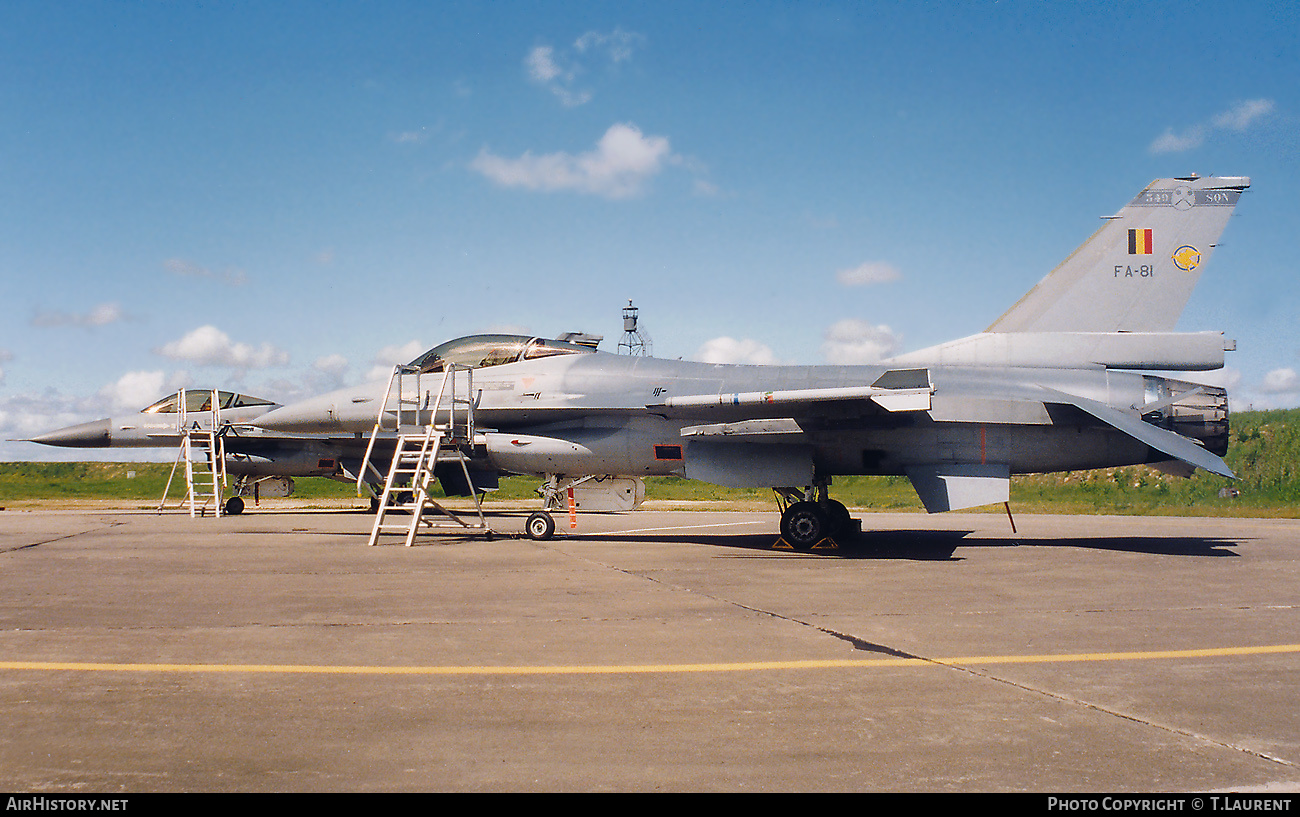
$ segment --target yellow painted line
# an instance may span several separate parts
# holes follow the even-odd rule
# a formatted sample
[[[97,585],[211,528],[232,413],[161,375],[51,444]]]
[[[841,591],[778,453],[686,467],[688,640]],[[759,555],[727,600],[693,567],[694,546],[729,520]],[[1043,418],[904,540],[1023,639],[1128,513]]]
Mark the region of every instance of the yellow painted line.
[[[268,673],[291,674],[467,676],[473,675],[575,675],[729,672],[947,665],[956,666],[1206,658],[1289,653],[1300,653],[1300,644],[1184,650],[1065,654],[977,656],[925,659],[893,657],[889,658],[681,664],[543,666],[389,666],[226,664],[122,663],[15,661],[0,662],[0,670],[164,673]]]

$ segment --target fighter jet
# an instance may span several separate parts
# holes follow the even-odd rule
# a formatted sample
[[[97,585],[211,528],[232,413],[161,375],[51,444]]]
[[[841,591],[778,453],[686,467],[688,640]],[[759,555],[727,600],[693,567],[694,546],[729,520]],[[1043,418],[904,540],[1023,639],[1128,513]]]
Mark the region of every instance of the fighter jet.
[[[369,442],[354,435],[270,433],[250,423],[254,419],[280,406],[272,400],[216,389],[217,406],[226,457],[224,470],[236,479],[235,490],[222,509],[229,515],[243,512],[245,496],[292,496],[295,477],[322,477],[369,486],[374,507],[382,474],[361,466]],[[187,389],[160,399],[135,414],[106,418],[54,430],[24,441],[71,448],[178,448],[181,437],[178,419],[183,413],[187,427],[205,429],[211,427],[214,389]],[[571,331],[554,341],[522,335],[485,335],[459,339],[431,348],[406,366],[436,368],[448,361],[465,368],[496,365],[547,350],[586,351],[594,349],[602,337]],[[455,469],[441,468],[442,484],[449,495],[468,496],[471,490]],[[474,472],[474,487],[480,493],[497,488],[496,473]],[[370,453],[378,460],[392,456],[392,440],[382,440]]]
[[[1250,179],[1191,176],[1153,181],[983,333],[867,366],[784,366],[724,365],[616,355],[564,346],[539,347],[471,372],[478,431],[469,452],[480,474],[531,474],[553,485],[577,475],[676,475],[728,486],[771,486],[782,501],[781,534],[796,549],[807,549],[849,527],[849,512],[828,494],[834,476],[863,474],[908,476],[929,513],[1007,502],[1010,475],[1147,464],[1186,476],[1199,468],[1227,477],[1228,405],[1226,390],[1152,373],[1219,369],[1235,343],[1217,332],[1175,333],[1175,323]],[[397,421],[391,389],[414,389],[413,373],[277,408],[254,420],[258,427],[280,433],[369,432],[385,404],[390,424]],[[526,529],[537,538],[549,537],[555,528],[543,521]],[[430,358],[414,371],[435,372],[450,361]],[[469,385],[471,373],[456,372],[462,393]]]
[[[279,406],[271,400],[217,389],[217,412],[223,435],[227,473],[237,478],[234,493],[225,503],[224,512],[234,515],[244,511],[243,496],[291,496],[294,477],[323,477],[354,481],[343,465],[349,452],[355,460],[364,444],[348,439],[332,439],[323,435],[299,435],[273,434],[251,425],[249,421]],[[178,421],[184,401],[186,427],[211,427],[213,389],[187,389],[159,400],[136,414],[107,418],[51,431],[25,441],[60,447],[83,448],[178,448],[182,436]]]

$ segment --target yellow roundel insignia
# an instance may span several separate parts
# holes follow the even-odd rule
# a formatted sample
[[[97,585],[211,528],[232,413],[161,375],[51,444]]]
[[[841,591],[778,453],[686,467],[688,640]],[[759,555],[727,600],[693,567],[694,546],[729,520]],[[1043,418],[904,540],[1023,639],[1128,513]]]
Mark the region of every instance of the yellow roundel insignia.
[[[1198,249],[1189,245],[1184,245],[1175,250],[1171,257],[1172,260],[1177,267],[1184,271],[1193,271],[1201,262],[1201,255]]]

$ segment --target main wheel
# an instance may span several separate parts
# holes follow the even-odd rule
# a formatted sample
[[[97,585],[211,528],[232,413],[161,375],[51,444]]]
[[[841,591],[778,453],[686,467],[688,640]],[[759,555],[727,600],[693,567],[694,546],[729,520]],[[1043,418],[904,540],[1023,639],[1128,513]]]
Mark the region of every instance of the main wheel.
[[[802,501],[793,504],[783,513],[781,521],[781,532],[783,537],[795,550],[808,551],[827,535],[829,525],[827,516],[815,502]]]
[[[525,533],[534,540],[548,540],[553,536],[555,528],[555,522],[549,513],[539,511],[529,515],[525,525]]]
[[[228,515],[238,515],[242,513],[245,508],[245,504],[241,497],[236,496],[228,499],[224,505],[224,512]]]
[[[829,535],[833,537],[843,536],[849,532],[853,522],[851,514],[843,503],[830,499],[823,506],[829,525]]]

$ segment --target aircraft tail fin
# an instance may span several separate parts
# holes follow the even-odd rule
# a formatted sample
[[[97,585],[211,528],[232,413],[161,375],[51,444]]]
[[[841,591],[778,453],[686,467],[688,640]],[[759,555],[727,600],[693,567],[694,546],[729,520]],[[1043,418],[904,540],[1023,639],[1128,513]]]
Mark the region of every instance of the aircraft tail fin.
[[[1167,332],[1173,329],[1242,192],[1251,184],[1247,177],[1192,177],[1154,180],[1131,201],[985,331],[996,333],[1015,332]]]

